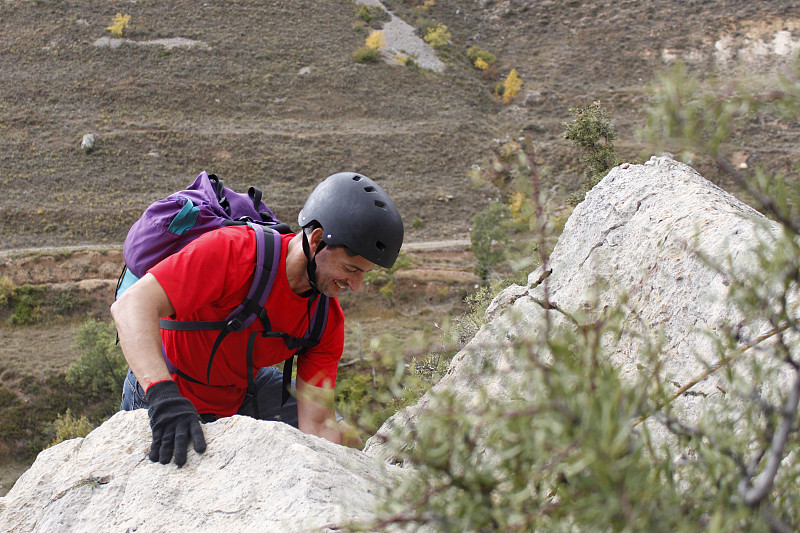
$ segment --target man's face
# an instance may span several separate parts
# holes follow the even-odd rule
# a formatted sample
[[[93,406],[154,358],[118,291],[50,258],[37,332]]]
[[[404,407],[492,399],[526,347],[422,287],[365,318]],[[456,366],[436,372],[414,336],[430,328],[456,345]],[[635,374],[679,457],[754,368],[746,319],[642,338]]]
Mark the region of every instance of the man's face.
[[[321,293],[329,297],[337,297],[346,290],[358,291],[362,284],[365,273],[373,269],[376,265],[360,256],[350,256],[342,247],[334,248],[324,247],[316,256],[316,279],[318,288]]]

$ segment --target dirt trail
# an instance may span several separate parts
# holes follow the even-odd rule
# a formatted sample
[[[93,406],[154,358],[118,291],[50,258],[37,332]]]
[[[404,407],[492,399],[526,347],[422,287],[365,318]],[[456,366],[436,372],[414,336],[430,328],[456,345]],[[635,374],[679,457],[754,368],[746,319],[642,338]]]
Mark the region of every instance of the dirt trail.
[[[121,246],[86,245],[82,246],[49,247],[8,250],[0,250],[0,278],[7,277],[17,285],[26,284],[62,284],[79,283],[83,289],[94,291],[98,288],[98,281],[111,282],[116,282],[124,263]],[[411,260],[411,265],[397,273],[398,279],[405,279],[417,282],[434,281],[460,283],[471,283],[477,280],[472,272],[474,260],[471,253],[469,239],[455,239],[451,240],[413,242],[404,244],[403,251]]]

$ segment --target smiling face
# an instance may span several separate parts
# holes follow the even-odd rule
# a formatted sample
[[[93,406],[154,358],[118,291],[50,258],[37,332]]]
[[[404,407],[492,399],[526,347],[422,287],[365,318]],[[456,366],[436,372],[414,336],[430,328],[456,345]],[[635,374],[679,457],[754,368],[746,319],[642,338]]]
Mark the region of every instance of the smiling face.
[[[316,256],[316,281],[319,291],[327,297],[337,297],[346,290],[358,291],[361,287],[365,273],[375,268],[375,264],[357,255],[350,255],[344,247],[324,247]]]

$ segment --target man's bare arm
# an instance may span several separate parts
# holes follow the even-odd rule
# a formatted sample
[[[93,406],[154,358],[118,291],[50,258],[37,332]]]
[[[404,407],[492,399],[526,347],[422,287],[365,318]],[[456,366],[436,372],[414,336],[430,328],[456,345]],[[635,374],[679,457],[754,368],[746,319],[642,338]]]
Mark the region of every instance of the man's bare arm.
[[[162,356],[159,318],[174,314],[174,309],[162,287],[153,275],[147,274],[121,295],[120,299],[114,302],[111,307],[111,313],[115,321],[123,353],[137,380],[145,391],[153,383],[171,378]]]
[[[334,408],[334,389],[316,387],[308,384],[299,378],[296,380],[298,397],[298,424],[301,431],[319,436],[338,444],[356,448],[360,448],[363,443],[356,429],[343,420],[338,420]]]
[[[297,392],[298,426],[301,431],[321,437],[338,444],[342,444],[342,437],[336,423],[336,417],[334,407],[334,391],[330,388],[317,387],[309,384],[298,377],[296,381]]]
[[[181,395],[178,386],[171,378],[163,358],[159,322],[160,317],[174,315],[174,309],[162,287],[151,274],[147,274],[125,292],[112,306],[111,311],[117,326],[123,353],[135,376],[146,392],[152,437],[152,441],[149,456],[150,460],[168,464],[172,458],[179,467],[186,463],[189,441],[198,453],[204,453],[206,444],[198,413],[190,401]]]

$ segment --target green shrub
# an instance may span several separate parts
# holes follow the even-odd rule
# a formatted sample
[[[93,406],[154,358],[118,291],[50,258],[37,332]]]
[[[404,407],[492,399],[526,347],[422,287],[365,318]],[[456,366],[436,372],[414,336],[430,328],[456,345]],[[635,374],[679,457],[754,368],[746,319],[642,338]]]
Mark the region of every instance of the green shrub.
[[[441,48],[448,45],[452,36],[446,25],[439,23],[434,27],[427,29],[423,39],[434,48]]]
[[[492,203],[489,207],[473,216],[470,232],[471,248],[476,261],[474,271],[480,278],[485,280],[497,265],[506,258],[505,248],[510,239],[508,230],[504,223],[510,219],[510,212],[506,204]]]
[[[15,297],[16,293],[16,286],[9,276],[3,276],[0,280],[0,306],[4,307],[10,305],[13,301]]]
[[[377,63],[380,59],[380,51],[376,49],[369,46],[363,46],[355,51],[352,55],[354,60],[360,63]]]
[[[17,287],[12,301],[13,305],[13,312],[9,318],[9,323],[13,325],[30,325],[36,322],[41,315],[40,308],[44,288],[28,285],[23,285]]]
[[[8,389],[0,383],[0,408],[10,407],[18,402],[18,398],[16,394],[12,391]]]
[[[379,6],[370,6],[362,4],[356,8],[355,16],[356,16],[358,28],[363,29],[369,28],[378,29],[387,21],[391,18],[389,14]]]
[[[74,311],[78,306],[78,296],[75,290],[71,287],[56,294],[53,303],[53,310],[56,315],[62,316],[67,315]]]
[[[796,340],[800,334],[797,297],[800,274],[800,208],[788,198],[784,179],[758,170],[753,176],[740,173],[724,158],[728,140],[719,133],[734,122],[729,113],[743,97],[693,91],[672,99],[681,82],[670,78],[668,86],[658,89],[649,124],[656,139],[710,155],[758,200],[758,208],[778,222],[781,232],[764,228],[753,246],[755,268],[735,273],[728,257],[710,265],[729,281],[729,322],[707,332],[716,350],[718,390],[702,399],[704,412],[690,421],[678,419],[670,406],[675,390],[661,375],[660,360],[671,356],[657,340],[658,332],[635,339],[642,371],[623,380],[609,360],[611,353],[629,321],[643,318],[624,301],[589,304],[568,314],[544,296],[541,326],[525,338],[524,327],[503,329],[520,332],[519,336],[506,335],[496,346],[480,345],[479,352],[503,351],[502,370],[479,359],[462,379],[472,384],[467,400],[442,389],[429,396],[413,422],[389,438],[400,461],[413,467],[412,474],[391,489],[385,500],[385,513],[380,521],[361,525],[365,530],[430,529],[439,532],[488,531],[575,531],[768,532],[800,531],[797,488],[800,477],[800,412],[800,365]],[[800,61],[787,89],[776,96],[773,83],[767,83],[767,94],[750,93],[747,108],[772,116],[782,114],[796,120],[800,113]],[[504,379],[503,398],[481,380],[495,372]],[[771,327],[769,340],[748,330],[750,325]],[[651,429],[667,430],[667,443],[657,446]],[[469,368],[470,352],[465,352],[461,368]],[[754,114],[740,117],[752,123]]]
[[[390,308],[394,302],[395,275],[398,270],[408,267],[412,262],[410,257],[401,252],[394,264],[390,269],[380,268],[376,268],[368,272],[364,278],[364,282],[379,287],[379,293],[386,301]]]
[[[9,324],[21,326],[30,325],[36,322],[41,315],[41,308],[44,289],[41,287],[30,285],[26,285],[16,286],[9,277],[5,276],[0,279],[0,307],[6,307],[11,309],[12,311],[8,319]]]
[[[472,45],[467,51],[467,56],[474,65],[482,70],[485,70],[496,63],[496,56],[490,52],[486,51],[475,45]]]
[[[119,401],[122,390],[122,385],[128,366],[116,341],[116,330],[113,322],[105,322],[93,320],[87,320],[78,330],[76,342],[76,348],[80,355],[76,361],[68,368],[66,379],[69,384],[79,387],[86,392],[97,398],[103,398],[112,404]]]
[[[49,445],[52,446],[66,440],[84,437],[94,429],[94,427],[86,416],[76,417],[69,407],[63,415],[59,414],[57,418],[53,423],[55,431],[55,436]]]
[[[356,16],[368,24],[373,19],[373,15],[371,11],[369,6],[362,4],[357,8],[356,12]]]
[[[570,109],[570,113],[574,120],[570,123],[564,122],[566,139],[571,140],[580,151],[580,160],[583,164],[585,178],[580,192],[571,199],[573,205],[583,200],[585,193],[597,184],[617,163],[617,157],[613,143],[616,138],[616,133],[599,102],[593,102],[589,107],[575,107]]]

